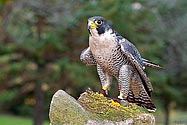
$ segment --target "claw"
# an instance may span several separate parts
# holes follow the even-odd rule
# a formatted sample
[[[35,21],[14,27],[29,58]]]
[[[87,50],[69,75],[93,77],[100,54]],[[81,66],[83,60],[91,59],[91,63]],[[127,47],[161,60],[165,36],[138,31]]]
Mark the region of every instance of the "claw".
[[[104,97],[104,95],[100,93],[99,94],[99,95]]]
[[[106,93],[106,90],[102,89],[101,89],[100,93],[99,91],[100,95],[104,96],[108,95]]]
[[[121,99],[117,98],[107,98],[112,101],[111,102],[113,105],[120,106],[120,103]]]
[[[107,98],[111,100],[111,103],[117,106],[121,106],[119,105],[124,106],[128,104],[128,103],[129,102],[123,99],[117,98]]]
[[[113,101],[119,103],[121,102],[121,99],[119,98],[112,98]]]
[[[111,102],[113,105],[120,106],[120,103],[113,100],[111,100]]]

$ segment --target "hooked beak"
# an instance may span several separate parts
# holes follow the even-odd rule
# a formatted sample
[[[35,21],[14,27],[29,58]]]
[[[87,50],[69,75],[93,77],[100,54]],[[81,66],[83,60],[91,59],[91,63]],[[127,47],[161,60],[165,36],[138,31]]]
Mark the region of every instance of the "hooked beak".
[[[88,27],[87,25],[88,30],[97,28],[97,25],[92,21],[88,21]]]

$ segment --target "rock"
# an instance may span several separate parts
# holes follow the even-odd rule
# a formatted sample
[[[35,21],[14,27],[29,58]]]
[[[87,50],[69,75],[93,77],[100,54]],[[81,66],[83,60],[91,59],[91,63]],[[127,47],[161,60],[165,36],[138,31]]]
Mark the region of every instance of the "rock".
[[[59,89],[54,95],[51,102],[50,108],[50,112],[49,114],[51,125],[77,124],[84,125],[84,124],[89,125],[154,125],[155,123],[155,119],[153,115],[149,113],[147,113],[141,108],[134,104],[129,103],[128,105],[124,106],[119,105],[119,103],[116,103],[111,100],[110,100],[103,96],[90,90],[88,90],[82,94],[81,95],[78,100],[76,100],[65,92],[66,91],[60,90]]]
[[[84,109],[82,107],[74,98],[69,95],[64,91],[62,90],[58,90],[53,96],[50,106],[50,111],[49,115],[50,121],[52,125],[57,125],[72,124],[85,124],[88,120],[88,115]]]

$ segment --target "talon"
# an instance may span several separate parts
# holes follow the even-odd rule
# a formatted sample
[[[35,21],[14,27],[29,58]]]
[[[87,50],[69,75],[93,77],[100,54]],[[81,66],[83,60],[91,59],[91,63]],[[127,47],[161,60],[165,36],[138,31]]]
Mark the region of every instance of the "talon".
[[[111,102],[113,105],[120,106],[121,104],[120,105],[121,99],[117,98],[109,98],[107,99],[111,100]]]
[[[101,90],[99,93],[100,95],[105,96],[106,96],[106,90],[102,89]]]
[[[121,99],[119,98],[112,98],[113,101],[119,103],[121,102]]]
[[[111,102],[113,105],[120,106],[120,103],[113,100],[111,100]]]

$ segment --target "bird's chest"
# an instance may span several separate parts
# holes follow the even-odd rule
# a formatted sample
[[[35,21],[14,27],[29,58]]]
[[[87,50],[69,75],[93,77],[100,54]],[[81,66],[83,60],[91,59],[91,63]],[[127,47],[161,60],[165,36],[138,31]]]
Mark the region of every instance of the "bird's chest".
[[[112,49],[114,49],[116,45],[115,44],[112,40],[104,39],[94,40],[96,39],[90,38],[90,40],[89,45],[91,50],[93,54],[97,56],[101,56],[106,58],[110,56]]]
[[[115,56],[119,55],[120,54],[119,51],[119,47],[115,41],[113,40],[115,39],[109,38],[111,39],[107,38],[99,38],[95,39],[91,37],[89,39],[89,43],[90,49],[94,57],[94,58],[99,65],[101,65],[101,66],[103,69],[108,71],[112,73],[110,74],[117,74],[118,70],[120,67],[120,65],[115,65],[117,60],[116,61]],[[121,56],[120,57],[121,59]]]
[[[112,51],[116,48],[116,44],[114,40],[110,38],[104,37],[97,38],[91,37],[89,39],[89,44],[91,51],[94,56],[96,60],[103,60],[101,61],[107,60],[111,58]]]

